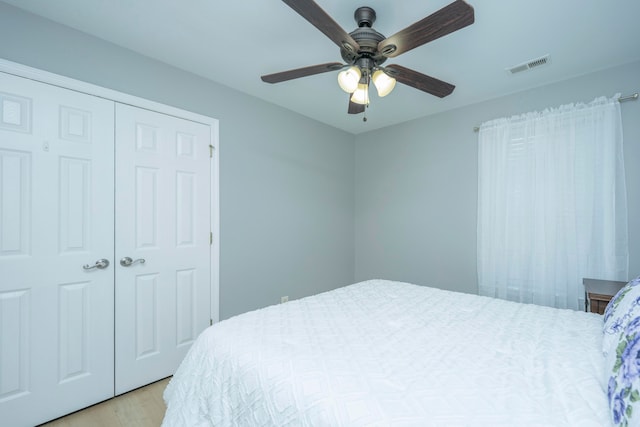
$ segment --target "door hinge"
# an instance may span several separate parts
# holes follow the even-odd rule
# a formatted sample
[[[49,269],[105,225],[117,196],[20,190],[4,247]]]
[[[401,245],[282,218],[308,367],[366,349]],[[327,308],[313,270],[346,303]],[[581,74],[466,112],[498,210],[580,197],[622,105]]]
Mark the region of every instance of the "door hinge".
[[[213,145],[209,145],[210,153],[210,158],[213,158],[214,147]]]
[[[213,325],[213,321],[214,320],[210,319],[210,326]]]
[[[212,245],[213,241],[213,234],[214,233],[210,232],[210,245]]]

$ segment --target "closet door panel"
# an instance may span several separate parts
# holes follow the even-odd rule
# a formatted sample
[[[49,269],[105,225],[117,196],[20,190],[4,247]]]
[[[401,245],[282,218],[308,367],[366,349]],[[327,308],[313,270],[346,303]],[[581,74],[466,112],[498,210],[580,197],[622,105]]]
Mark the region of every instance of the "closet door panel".
[[[6,74],[0,73],[0,411],[3,425],[22,426],[34,425],[79,409],[113,396],[113,319],[114,267],[84,269],[100,259],[112,260],[114,250],[113,165],[114,157],[113,102]]]
[[[209,154],[211,135],[210,126],[134,107],[116,104],[116,257],[118,264],[116,271],[116,395],[173,374],[197,335],[209,325],[211,290],[210,232],[211,162]]]

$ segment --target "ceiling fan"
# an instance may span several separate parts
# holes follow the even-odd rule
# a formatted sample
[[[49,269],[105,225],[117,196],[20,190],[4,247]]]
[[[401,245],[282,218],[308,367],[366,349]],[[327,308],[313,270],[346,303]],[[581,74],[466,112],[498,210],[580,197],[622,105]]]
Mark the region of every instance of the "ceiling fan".
[[[462,0],[457,0],[417,22],[387,38],[372,28],[377,13],[370,7],[359,7],[353,14],[359,28],[347,34],[314,0],[282,0],[291,8],[322,32],[340,47],[340,53],[346,64],[334,62],[315,65],[262,76],[262,81],[269,83],[276,83],[327,72],[342,70],[338,75],[338,83],[343,90],[349,93],[348,114],[356,114],[364,112],[369,102],[369,83],[373,82],[380,97],[385,96],[393,90],[396,81],[442,98],[449,95],[456,86],[396,64],[381,66],[385,61],[417,47],[465,27],[474,22],[474,8]]]

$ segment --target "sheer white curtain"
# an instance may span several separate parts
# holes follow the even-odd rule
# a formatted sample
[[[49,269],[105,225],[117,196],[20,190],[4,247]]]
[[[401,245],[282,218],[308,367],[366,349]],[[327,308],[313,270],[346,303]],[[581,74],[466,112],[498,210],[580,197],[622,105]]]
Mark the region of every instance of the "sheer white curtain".
[[[479,131],[478,272],[480,294],[516,301],[564,308],[583,309],[578,302],[584,299],[583,277],[627,281],[628,268],[627,212],[624,174],[622,128],[618,95],[610,99],[600,97],[588,104],[573,104],[515,117],[498,119],[483,123]]]

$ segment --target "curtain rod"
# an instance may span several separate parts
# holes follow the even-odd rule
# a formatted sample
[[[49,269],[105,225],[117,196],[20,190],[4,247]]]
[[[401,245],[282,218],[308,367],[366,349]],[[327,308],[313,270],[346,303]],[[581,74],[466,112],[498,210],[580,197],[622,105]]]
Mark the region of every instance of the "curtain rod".
[[[637,100],[640,96],[638,92],[632,94],[627,96],[623,96],[619,98],[618,97],[618,102],[623,102],[633,100]],[[478,132],[480,129],[479,125],[473,128],[474,133],[475,132]]]

